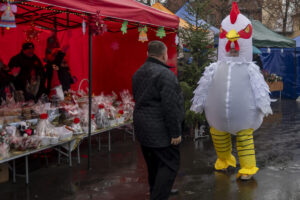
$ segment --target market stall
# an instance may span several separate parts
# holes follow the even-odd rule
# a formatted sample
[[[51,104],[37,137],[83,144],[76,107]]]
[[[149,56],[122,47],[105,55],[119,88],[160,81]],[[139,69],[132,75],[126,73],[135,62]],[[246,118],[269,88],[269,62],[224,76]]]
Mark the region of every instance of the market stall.
[[[253,44],[263,52],[260,55],[261,60],[263,65],[263,69],[264,73],[268,73],[267,79],[271,79],[275,76],[279,76],[283,79],[279,81],[275,80],[276,81],[267,81],[270,87],[271,91],[279,91],[279,95],[281,98],[281,94],[285,97],[295,99],[299,94],[298,77],[298,72],[296,58],[296,42],[293,40],[274,32],[266,27],[260,22],[256,20],[251,20],[253,28]]]
[[[65,145],[69,145],[68,157],[71,161],[71,143],[87,138],[89,142],[88,169],[90,168],[91,136],[127,124],[131,121],[134,102],[130,94],[131,82],[131,77],[146,58],[147,41],[157,39],[164,41],[168,47],[169,55],[169,65],[176,67],[177,58],[176,53],[175,37],[179,21],[178,17],[167,14],[131,0],[116,1],[112,0],[103,0],[99,1],[93,0],[86,1],[80,0],[44,0],[34,1],[5,1],[1,9],[2,15],[11,10],[15,20],[16,29],[12,25],[9,29],[3,28],[0,38],[0,54],[6,64],[10,57],[18,52],[24,40],[29,39],[36,45],[35,53],[42,59],[45,54],[48,39],[54,33],[60,42],[61,48],[68,48],[67,55],[71,73],[77,75],[78,83],[72,86],[73,91],[66,93],[63,101],[52,101],[50,105],[40,101],[39,104],[18,102],[14,104],[6,104],[0,111],[6,114],[15,110],[14,115],[22,113],[22,121],[19,116],[15,116],[15,124],[9,123],[5,119],[1,125],[5,133],[1,139],[2,144],[10,146],[14,139],[12,148],[19,151],[18,156],[13,152],[5,152],[8,148],[4,149],[0,159],[4,162],[24,156],[26,160],[27,172],[28,174],[28,155],[49,148]],[[63,119],[56,116],[56,114],[64,109]],[[36,120],[35,124],[26,125],[31,119]],[[20,127],[24,127],[24,132],[19,136]],[[86,79],[86,87],[81,85],[78,91],[79,83],[83,84]],[[17,6],[17,10],[9,8],[13,7]],[[111,95],[112,90],[117,92]],[[88,90],[84,90],[87,86]]]

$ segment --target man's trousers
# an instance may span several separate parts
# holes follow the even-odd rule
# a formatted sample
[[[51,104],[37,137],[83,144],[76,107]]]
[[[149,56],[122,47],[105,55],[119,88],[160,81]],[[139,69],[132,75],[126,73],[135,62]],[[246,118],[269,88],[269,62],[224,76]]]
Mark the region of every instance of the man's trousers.
[[[179,146],[175,146],[171,145],[171,146],[163,148],[153,148],[141,146],[145,161],[147,165],[148,171],[148,179],[150,190],[150,200],[167,200],[169,196],[176,177],[177,173],[179,169],[180,161],[180,155]]]

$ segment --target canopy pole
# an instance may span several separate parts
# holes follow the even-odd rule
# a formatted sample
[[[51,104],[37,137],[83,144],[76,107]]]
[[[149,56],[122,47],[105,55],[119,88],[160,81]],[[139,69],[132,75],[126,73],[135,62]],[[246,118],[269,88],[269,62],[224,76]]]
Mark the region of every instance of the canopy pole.
[[[297,71],[297,47],[295,47],[294,50],[295,57],[294,58],[294,66],[295,80],[295,94],[296,100],[298,98],[297,93],[298,82],[297,78],[298,80]]]
[[[67,14],[67,26],[69,29],[69,20],[70,22],[69,17],[69,13],[68,13]],[[67,11],[68,12],[68,9]]]
[[[89,112],[88,137],[88,170],[92,169],[91,168],[91,117],[92,99],[92,35],[91,26],[89,26],[89,109],[88,113]]]
[[[56,36],[57,34],[57,19],[58,18],[54,17],[54,30]]]

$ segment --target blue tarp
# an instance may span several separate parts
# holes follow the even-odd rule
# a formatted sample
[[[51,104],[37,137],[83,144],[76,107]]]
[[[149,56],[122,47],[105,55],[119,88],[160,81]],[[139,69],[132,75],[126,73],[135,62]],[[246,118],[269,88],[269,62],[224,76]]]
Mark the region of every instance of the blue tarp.
[[[296,42],[296,47],[300,47],[300,36],[296,37],[294,39]]]
[[[190,16],[188,12],[187,11],[187,7],[188,3],[185,3],[175,14],[179,17],[183,19],[184,19],[190,23],[194,25],[196,24],[195,21],[196,20],[189,20],[187,17],[195,19],[195,17]],[[214,32],[214,34],[219,34],[219,29],[213,26],[211,26],[208,28]],[[197,21],[199,22],[197,23],[202,24],[207,24],[207,22],[201,19]]]
[[[263,65],[263,69],[269,73],[269,74],[274,73],[279,76],[283,77],[284,88],[282,92],[282,95],[287,98],[296,99],[300,94],[300,48],[261,48],[262,54],[260,55]]]

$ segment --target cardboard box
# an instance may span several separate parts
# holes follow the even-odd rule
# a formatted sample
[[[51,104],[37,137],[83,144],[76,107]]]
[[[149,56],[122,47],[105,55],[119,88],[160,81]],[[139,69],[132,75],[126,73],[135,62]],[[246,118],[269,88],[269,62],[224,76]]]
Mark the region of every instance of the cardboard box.
[[[8,181],[9,180],[9,176],[8,163],[4,163],[6,164],[1,164],[0,167],[0,183],[3,183]]]

